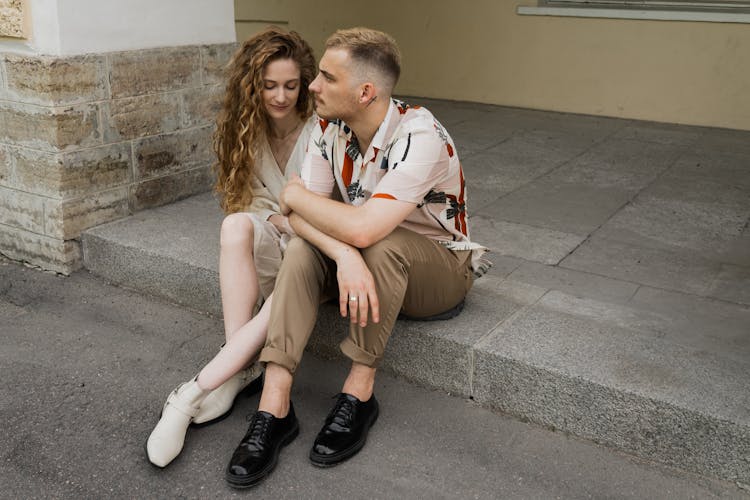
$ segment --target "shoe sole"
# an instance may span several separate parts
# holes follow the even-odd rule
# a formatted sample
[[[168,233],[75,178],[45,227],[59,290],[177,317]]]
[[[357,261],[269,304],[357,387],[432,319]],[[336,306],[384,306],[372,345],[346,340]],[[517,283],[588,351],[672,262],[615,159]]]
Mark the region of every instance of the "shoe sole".
[[[262,390],[263,386],[263,381],[264,375],[261,374],[238,393],[229,409],[226,412],[219,416],[207,421],[198,423],[194,422],[191,422],[190,427],[197,428],[203,428],[219,422],[230,416],[233,411],[237,401],[240,396],[246,397],[250,397]]]
[[[374,425],[378,418],[379,414],[379,407],[374,413],[367,425],[367,431],[363,433],[363,437],[350,448],[342,451],[334,455],[320,455],[311,450],[309,457],[312,464],[320,468],[328,468],[333,467],[347,460],[358,453],[363,448],[366,443],[370,428]]]
[[[225,478],[230,487],[237,489],[246,489],[255,486],[268,476],[275,468],[277,464],[281,449],[285,447],[293,441],[299,435],[299,424],[297,421],[295,426],[284,438],[281,442],[278,448],[274,450],[273,459],[266,468],[253,475],[245,476],[238,476],[231,474],[228,467],[225,473]]]

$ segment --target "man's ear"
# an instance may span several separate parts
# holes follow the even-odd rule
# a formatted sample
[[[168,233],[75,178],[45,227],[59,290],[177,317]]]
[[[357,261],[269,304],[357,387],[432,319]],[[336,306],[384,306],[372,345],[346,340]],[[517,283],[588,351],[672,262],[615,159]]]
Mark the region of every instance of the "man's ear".
[[[366,82],[360,85],[360,90],[358,100],[360,104],[368,104],[373,101],[376,95],[376,90],[374,84],[370,82]]]

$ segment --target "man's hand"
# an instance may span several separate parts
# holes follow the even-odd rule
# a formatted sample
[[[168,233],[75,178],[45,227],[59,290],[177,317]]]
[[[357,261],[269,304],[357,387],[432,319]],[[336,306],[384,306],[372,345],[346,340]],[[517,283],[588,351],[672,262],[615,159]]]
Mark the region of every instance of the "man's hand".
[[[290,224],[297,234],[319,249],[337,264],[337,280],[339,287],[339,294],[340,314],[344,317],[349,316],[352,323],[358,323],[363,327],[367,325],[368,319],[368,310],[371,311],[371,318],[374,323],[379,323],[379,303],[373,278],[359,250],[321,232],[304,219],[298,212],[294,211],[289,216]]]
[[[360,253],[353,249],[349,248],[336,257],[337,270],[337,279],[339,287],[339,304],[342,317],[349,315],[351,323],[358,323],[362,328],[367,325],[369,308],[371,312],[371,318],[374,323],[379,323],[379,303],[373,278]]]
[[[289,205],[289,201],[293,195],[294,190],[300,188],[305,189],[304,183],[300,177],[295,174],[292,174],[287,183],[280,194],[279,199],[280,210],[282,215],[287,216],[292,211]]]

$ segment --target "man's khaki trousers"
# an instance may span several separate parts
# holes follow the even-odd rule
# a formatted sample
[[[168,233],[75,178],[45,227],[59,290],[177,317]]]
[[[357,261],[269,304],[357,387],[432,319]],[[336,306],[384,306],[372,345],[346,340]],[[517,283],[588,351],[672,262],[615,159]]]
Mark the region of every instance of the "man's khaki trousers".
[[[413,318],[434,316],[449,310],[461,302],[473,283],[473,273],[470,267],[470,251],[451,251],[435,241],[412,231],[398,227],[382,241],[360,251],[374,279],[380,307],[380,323],[372,323],[370,317],[366,327],[350,323],[348,336],[340,344],[341,351],[353,361],[376,368],[382,359],[387,342],[400,311]],[[272,362],[284,367],[294,374],[315,324],[319,305],[323,301],[337,297],[336,264],[317,249],[301,238],[294,238],[289,243],[275,284],[268,335],[265,346],[260,355],[260,362]]]

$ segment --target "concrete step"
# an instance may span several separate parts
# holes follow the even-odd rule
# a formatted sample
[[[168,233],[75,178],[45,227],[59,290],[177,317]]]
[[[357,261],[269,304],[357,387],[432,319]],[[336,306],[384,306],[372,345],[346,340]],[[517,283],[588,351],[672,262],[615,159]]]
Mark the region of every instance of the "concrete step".
[[[390,341],[383,368],[419,384],[449,392],[526,420],[599,442],[650,460],[744,484],[750,484],[750,369],[749,310],[742,305],[669,291],[555,266],[495,254],[493,270],[477,282],[468,297],[464,312],[454,320],[431,323],[399,321]],[[222,215],[212,194],[204,194],[88,230],[82,237],[85,265],[91,272],[120,285],[168,299],[191,308],[219,316],[221,309],[218,282],[218,236]],[[345,324],[331,304],[324,306],[308,349],[325,357],[340,357],[337,345],[345,331]]]

